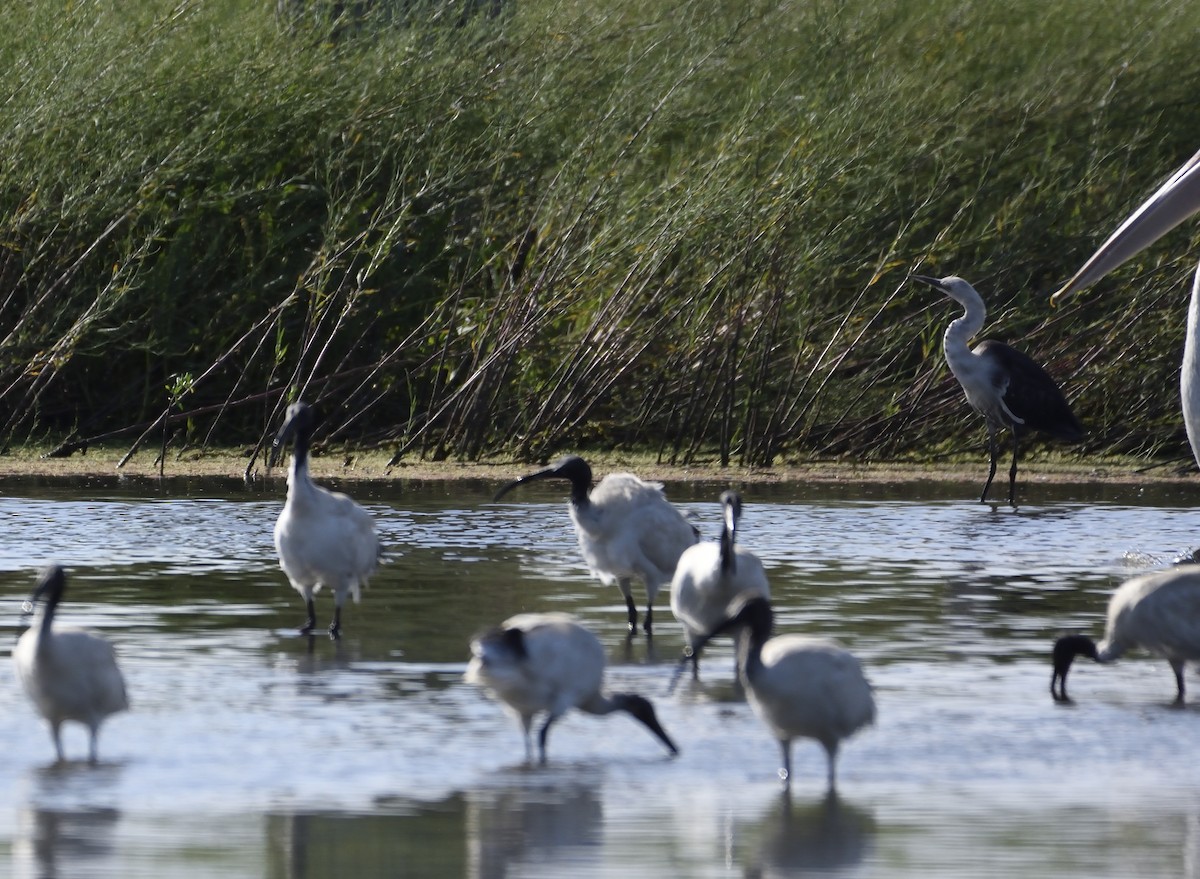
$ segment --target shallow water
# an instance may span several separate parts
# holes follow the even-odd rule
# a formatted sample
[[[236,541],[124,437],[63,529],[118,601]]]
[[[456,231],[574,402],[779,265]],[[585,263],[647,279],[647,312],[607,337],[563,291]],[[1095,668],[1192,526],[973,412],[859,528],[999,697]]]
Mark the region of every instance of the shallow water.
[[[1200,545],[1200,490],[1042,485],[1029,481],[1019,511],[973,503],[975,486],[946,484],[746,487],[742,539],[768,566],[781,630],[835,635],[860,656],[876,689],[880,720],[842,749],[837,800],[824,796],[824,754],[812,742],[795,745],[792,801],[779,795],[777,746],[735,693],[730,647],[717,643],[706,652],[700,681],[665,692],[683,640],[660,594],[655,641],[626,640],[620,593],[590,580],[577,552],[561,488],[533,485],[495,505],[485,483],[349,485],[374,514],[390,556],[359,604],[346,607],[341,642],[295,635],[304,608],[277,568],[270,530],[281,506],[282,484],[245,488],[235,483],[9,482],[0,487],[0,655],[7,657],[22,626],[19,608],[43,562],[53,558],[67,566],[70,588],[61,618],[103,631],[116,645],[134,706],[102,729],[100,766],[54,764],[51,740],[9,672],[0,677],[0,863],[15,877],[706,876],[1200,876],[1200,705],[1173,711],[1174,681],[1166,663],[1139,655],[1105,668],[1083,663],[1072,674],[1073,707],[1056,706],[1049,697],[1049,645],[1064,628],[1100,633],[1107,596],[1118,582]],[[551,733],[549,766],[527,767],[514,721],[461,679],[470,635],[519,611],[572,611],[599,634],[610,654],[609,686],[647,694],[683,753],[675,759],[629,718],[569,715]],[[719,531],[718,486],[678,486],[669,492],[711,538]],[[86,754],[83,730],[66,729],[68,754]],[[324,594],[316,602],[322,625],[333,611]]]

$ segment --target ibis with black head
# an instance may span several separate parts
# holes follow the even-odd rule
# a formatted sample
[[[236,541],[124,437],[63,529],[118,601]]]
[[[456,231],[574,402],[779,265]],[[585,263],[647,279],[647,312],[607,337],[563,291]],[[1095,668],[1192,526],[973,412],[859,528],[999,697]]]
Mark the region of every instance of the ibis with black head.
[[[307,617],[299,632],[306,635],[316,627],[314,595],[324,587],[333,591],[335,604],[334,616],[328,630],[332,639],[340,637],[342,606],[349,595],[358,604],[362,589],[376,569],[381,550],[373,518],[365,509],[344,493],[332,491],[314,483],[309,472],[309,451],[317,417],[312,407],[302,401],[289,405],[285,420],[274,441],[271,459],[273,463],[289,440],[293,443],[286,501],[274,527],[274,540],[281,567],[293,587],[305,600]]]
[[[531,613],[514,616],[499,626],[471,640],[472,655],[464,679],[489,691],[520,721],[524,735],[527,760],[533,761],[532,730],[536,716],[546,715],[537,735],[539,761],[545,764],[548,733],[552,725],[572,707],[593,715],[606,715],[619,711],[627,713],[651,731],[673,755],[679,751],[659,722],[651,702],[640,694],[602,692],[606,661],[604,649],[597,636],[568,614],[557,613]]]
[[[560,479],[568,481],[571,487],[569,510],[584,560],[591,572],[605,584],[616,583],[626,602],[629,630],[635,633],[638,623],[638,615],[632,594],[632,579],[637,578],[644,582],[647,598],[646,612],[642,625],[647,636],[652,634],[654,601],[661,587],[670,584],[681,554],[699,540],[699,533],[683,514],[667,500],[661,483],[645,481],[630,473],[609,473],[593,489],[591,468],[583,458],[571,454],[551,466],[522,477],[502,487],[495,495],[496,501],[518,486],[541,480]]]
[[[98,761],[98,732],[105,718],[130,708],[124,678],[118,666],[114,649],[107,639],[79,628],[55,625],[58,610],[66,591],[66,578],[62,566],[50,565],[41,575],[35,590],[25,605],[26,612],[31,612],[39,601],[43,603],[42,615],[19,638],[12,655],[17,674],[25,691],[39,713],[49,724],[57,757],[61,763],[64,759],[60,728],[65,721],[77,722],[87,727],[89,734],[89,761],[94,764]]]

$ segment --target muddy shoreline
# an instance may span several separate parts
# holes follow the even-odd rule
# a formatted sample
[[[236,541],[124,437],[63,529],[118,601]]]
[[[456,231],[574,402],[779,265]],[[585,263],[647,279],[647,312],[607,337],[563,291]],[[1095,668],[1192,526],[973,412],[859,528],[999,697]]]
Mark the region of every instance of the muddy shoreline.
[[[659,463],[652,454],[585,453],[598,478],[607,472],[629,470],[645,478],[673,482],[728,482],[734,484],[834,483],[848,481],[890,483],[982,480],[986,470],[986,458],[961,456],[944,462],[819,460],[783,463],[772,467],[720,466],[716,460],[682,466]],[[221,478],[242,480],[247,474],[250,452],[233,449],[198,452],[169,452],[161,470],[154,450],[140,453],[118,468],[127,448],[92,448],[85,452],[57,458],[46,457],[41,449],[22,449],[0,455],[0,479],[43,478],[121,478],[136,479]],[[339,449],[315,454],[310,465],[314,478],[350,481],[392,481],[507,480],[531,471],[537,465],[513,460],[491,459],[476,462],[407,460],[389,468],[390,451]],[[1200,473],[1191,460],[1153,460],[1129,457],[1090,459],[1035,454],[1021,460],[1020,481],[1056,484],[1200,484]],[[261,455],[248,472],[253,480],[285,477],[284,464],[268,469]]]

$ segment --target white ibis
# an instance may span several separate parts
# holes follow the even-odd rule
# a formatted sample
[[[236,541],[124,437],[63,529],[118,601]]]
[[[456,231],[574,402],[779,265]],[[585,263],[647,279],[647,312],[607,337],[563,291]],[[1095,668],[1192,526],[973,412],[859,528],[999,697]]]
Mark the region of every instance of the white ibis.
[[[1052,296],[1051,303],[1056,303],[1096,282],[1200,210],[1200,151],[1173,173],[1167,181],[1129,216],[1065,285]],[[1186,431],[1196,461],[1200,465],[1200,266],[1194,279],[1188,314],[1182,364],[1180,374],[1182,408]]]
[[[496,501],[515,487],[534,481],[555,478],[568,480],[571,485],[569,512],[574,524],[583,558],[593,574],[606,584],[617,583],[626,602],[630,633],[637,630],[638,616],[632,593],[632,578],[637,577],[644,583],[647,595],[647,606],[643,627],[648,636],[652,633],[652,609],[658,590],[670,582],[681,554],[699,540],[698,530],[666,499],[661,483],[645,481],[630,473],[608,474],[593,490],[591,467],[581,458],[571,454],[552,466],[520,478],[504,486],[495,495]]]
[[[989,472],[980,500],[984,503],[996,472],[999,450],[997,433],[1007,429],[1011,435],[1013,455],[1009,476],[1008,504],[1015,506],[1015,489],[1021,436],[1029,430],[1036,430],[1056,438],[1071,442],[1080,441],[1084,432],[1058,387],[1041,366],[1026,355],[1001,342],[986,340],[971,348],[968,343],[984,327],[986,308],[980,294],[966,281],[954,275],[939,279],[913,274],[912,279],[930,285],[963,306],[964,314],[949,324],[944,335],[944,354],[948,365],[961,386],[971,407],[984,416],[987,424],[990,461]]]
[[[324,586],[334,591],[335,609],[329,632],[331,638],[339,638],[342,606],[348,594],[359,603],[361,590],[377,567],[380,549],[373,520],[369,513],[347,495],[318,486],[311,479],[308,467],[309,448],[316,416],[309,404],[297,402],[289,406],[285,420],[274,441],[271,460],[275,461],[287,440],[294,439],[286,502],[275,525],[274,539],[281,567],[292,585],[306,600],[307,619],[299,632],[309,634],[316,625],[314,595]]]
[[[752,708],[781,744],[783,765],[779,775],[789,789],[791,781],[791,743],[794,738],[813,738],[824,747],[828,760],[828,791],[836,791],[836,760],[841,742],[875,721],[876,711],[872,690],[856,657],[831,640],[789,634],[770,637],[773,626],[773,611],[769,600],[759,595],[737,601],[726,619],[699,642],[700,646],[721,633],[735,632],[740,676]]]
[[[43,718],[49,723],[58,760],[64,760],[60,731],[63,721],[79,722],[90,730],[89,761],[96,764],[98,758],[97,741],[100,725],[109,716],[129,708],[125,685],[111,644],[101,636],[77,628],[54,626],[56,612],[66,590],[65,574],[60,566],[52,565],[42,573],[34,592],[25,604],[25,612],[31,612],[37,600],[45,601],[42,615],[19,639],[12,655],[18,676],[27,694]]]
[[[486,688],[520,720],[524,733],[527,759],[532,759],[531,731],[535,715],[545,712],[546,718],[537,736],[541,763],[546,763],[546,744],[550,726],[572,707],[594,715],[605,715],[622,710],[642,723],[676,755],[678,749],[660,725],[650,702],[640,695],[624,693],[605,694],[601,692],[606,661],[603,647],[595,635],[568,615],[559,613],[531,613],[514,616],[495,629],[476,637],[471,643],[472,657],[465,675],[466,681]]]
[[[1108,605],[1105,639],[1098,645],[1090,638],[1082,635],[1070,635],[1057,639],[1053,649],[1052,697],[1057,701],[1069,702],[1066,685],[1068,673],[1075,657],[1081,655],[1101,663],[1112,662],[1129,650],[1139,648],[1167,659],[1175,675],[1177,690],[1176,705],[1183,705],[1185,696],[1184,662],[1200,660],[1200,565],[1183,565],[1142,575],[1123,583],[1113,594]]]
[[[742,506],[741,496],[735,491],[724,491],[720,498],[723,514],[723,526],[719,542],[702,542],[689,547],[680,557],[671,586],[671,610],[684,629],[686,645],[679,669],[690,659],[694,677],[698,675],[699,654],[697,646],[704,636],[723,622],[733,601],[741,595],[755,595],[770,598],[770,589],[763,565],[756,555],[735,542]]]

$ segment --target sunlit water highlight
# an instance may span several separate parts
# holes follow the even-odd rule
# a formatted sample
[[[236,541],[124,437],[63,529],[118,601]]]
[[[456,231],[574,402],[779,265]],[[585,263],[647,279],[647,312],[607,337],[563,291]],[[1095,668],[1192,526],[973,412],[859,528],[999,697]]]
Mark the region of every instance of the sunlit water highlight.
[[[204,483],[62,485],[13,483],[0,498],[0,592],[6,657],[21,629],[20,606],[42,564],[53,557],[69,569],[64,620],[102,630],[116,645],[134,708],[105,724],[99,766],[54,765],[50,738],[9,672],[0,690],[0,861],[12,876],[744,876],[1200,876],[1200,705],[1172,711],[1173,678],[1165,662],[1137,656],[1105,669],[1084,663],[1072,674],[1073,707],[1054,706],[1049,696],[1048,645],[1062,629],[1101,632],[1108,593],[1126,576],[1168,563],[1200,542],[1200,492],[1187,487],[1162,492],[1024,485],[1030,503],[1015,511],[973,503],[970,485],[747,487],[743,540],[769,567],[781,630],[834,635],[860,656],[877,691],[879,723],[843,748],[837,801],[824,797],[824,755],[813,743],[796,744],[792,803],[778,794],[778,748],[736,694],[729,645],[717,643],[705,654],[700,682],[665,693],[682,640],[661,594],[656,639],[626,641],[620,594],[590,580],[578,556],[561,492],[547,485],[493,505],[484,484],[351,486],[376,517],[390,557],[358,605],[345,610],[343,641],[295,636],[304,608],[277,568],[270,532],[281,505],[279,484],[251,489]],[[609,686],[648,694],[683,753],[676,760],[629,718],[567,717],[551,733],[549,766],[525,767],[520,733],[511,719],[461,680],[470,635],[521,610],[573,611],[600,635],[610,654]],[[711,538],[719,528],[716,486],[671,486],[671,494]],[[84,732],[68,728],[68,753],[86,753]],[[320,595],[319,620],[333,613],[328,595]]]

